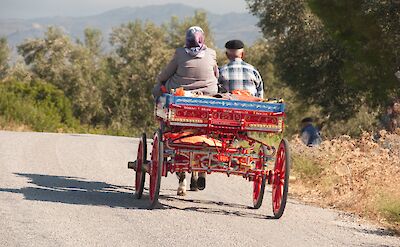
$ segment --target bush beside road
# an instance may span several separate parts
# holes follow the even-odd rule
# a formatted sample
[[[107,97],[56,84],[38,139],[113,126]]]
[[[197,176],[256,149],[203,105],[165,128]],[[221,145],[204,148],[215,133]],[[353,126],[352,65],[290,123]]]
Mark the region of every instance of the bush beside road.
[[[353,139],[348,136],[343,136],[324,142],[318,147],[308,147],[303,145],[299,139],[294,139],[291,143],[293,162],[293,174],[297,179],[291,184],[290,192],[298,198],[304,201],[315,203],[322,206],[348,211],[366,218],[372,219],[400,233],[400,145],[400,135],[381,133],[381,138],[377,142],[372,140],[372,134],[365,133],[358,139]]]

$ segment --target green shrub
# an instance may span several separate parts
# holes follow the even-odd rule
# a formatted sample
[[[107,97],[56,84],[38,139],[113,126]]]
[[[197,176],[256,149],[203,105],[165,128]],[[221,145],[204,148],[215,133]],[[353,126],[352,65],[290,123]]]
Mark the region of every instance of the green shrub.
[[[348,135],[354,137],[359,137],[365,131],[370,132],[375,129],[378,122],[377,120],[378,114],[378,110],[374,110],[374,109],[363,106],[359,110],[354,116],[349,119],[345,121],[329,122],[326,127],[322,131],[323,135],[329,138],[336,137],[342,135]]]
[[[394,196],[385,195],[384,196],[380,196],[379,200],[379,205],[378,205],[380,213],[385,217],[388,222],[396,224],[400,224],[400,198],[392,197]]]
[[[311,179],[309,180],[317,179],[319,178],[323,170],[322,166],[321,165],[306,157],[297,155],[292,155],[292,161],[293,173],[298,176],[302,179]]]
[[[47,83],[38,81],[29,83],[13,81],[8,81],[0,84],[0,116],[7,122],[14,122],[14,123],[27,125],[36,131],[48,131],[53,132],[62,129],[75,128],[79,126],[78,122],[73,116],[71,104],[62,91]]]

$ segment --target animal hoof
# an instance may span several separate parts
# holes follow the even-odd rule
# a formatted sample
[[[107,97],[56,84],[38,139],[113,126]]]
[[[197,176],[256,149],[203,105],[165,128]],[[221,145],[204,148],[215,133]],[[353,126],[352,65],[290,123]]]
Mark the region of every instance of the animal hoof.
[[[199,177],[197,181],[197,186],[199,190],[204,190],[206,186],[206,181],[205,177]]]
[[[177,195],[180,196],[186,196],[186,192],[184,191],[177,191]]]
[[[190,190],[193,191],[198,191],[197,181],[190,184]]]

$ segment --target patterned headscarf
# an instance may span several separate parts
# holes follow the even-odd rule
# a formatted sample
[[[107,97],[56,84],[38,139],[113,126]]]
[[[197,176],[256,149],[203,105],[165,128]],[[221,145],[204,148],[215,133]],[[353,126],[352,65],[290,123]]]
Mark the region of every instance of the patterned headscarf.
[[[186,32],[186,40],[185,49],[188,54],[194,57],[203,57],[205,53],[205,49],[208,47],[204,44],[205,40],[204,32],[200,27],[196,26],[191,26]]]

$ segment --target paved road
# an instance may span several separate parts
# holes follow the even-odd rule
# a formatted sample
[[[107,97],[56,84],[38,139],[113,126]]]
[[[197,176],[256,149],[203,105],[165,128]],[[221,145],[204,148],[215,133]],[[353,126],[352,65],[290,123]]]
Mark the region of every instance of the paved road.
[[[251,184],[239,177],[228,178],[222,175],[212,175],[207,178],[207,189],[201,192],[190,192],[185,198],[175,196],[177,185],[175,175],[162,179],[161,190],[161,208],[151,211],[145,209],[147,200],[135,200],[133,194],[134,173],[126,168],[126,162],[136,156],[137,140],[132,138],[86,135],[0,132],[0,246],[217,246],[400,246],[400,239],[379,228],[363,223],[347,214],[306,205],[294,200],[289,200],[284,216],[279,220],[271,220],[270,191],[266,195],[263,206],[258,210],[248,209],[251,202]]]

